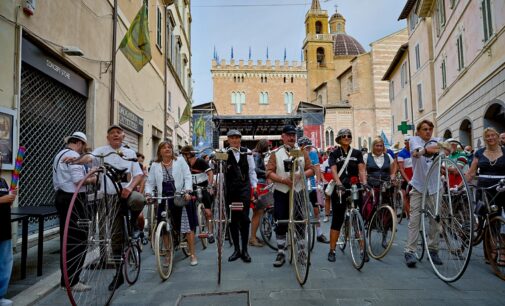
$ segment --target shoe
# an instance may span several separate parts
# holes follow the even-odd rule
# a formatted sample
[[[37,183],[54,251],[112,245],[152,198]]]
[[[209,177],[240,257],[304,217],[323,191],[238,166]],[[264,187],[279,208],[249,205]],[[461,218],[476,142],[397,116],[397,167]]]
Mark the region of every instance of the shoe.
[[[321,243],[329,244],[329,240],[323,235],[325,234],[321,234],[321,235],[317,237],[317,241]]]
[[[433,264],[438,265],[443,265],[443,263],[441,259],[439,257],[437,252],[432,251],[428,252],[430,253],[430,257],[433,263]]]
[[[118,271],[109,285],[108,288],[109,291],[112,291],[120,287],[124,282],[124,278],[122,273]]]
[[[410,268],[414,268],[416,266],[417,260],[415,254],[410,252],[405,252],[404,255],[406,263],[406,265]]]
[[[385,236],[383,236],[382,241],[382,246],[385,250],[388,246],[388,244],[387,237]]]
[[[257,247],[261,247],[265,246],[256,239],[254,240],[249,240],[248,244],[251,246]]]
[[[242,252],[241,258],[244,262],[249,263],[253,260],[251,258],[247,251],[243,251],[245,252]]]
[[[328,254],[328,261],[331,262],[335,262],[336,260],[336,255],[334,250],[332,251],[331,249],[330,252]]]
[[[364,257],[364,262],[369,262],[370,259],[369,258],[367,251],[364,251],[363,253],[363,251],[359,254]]]
[[[280,267],[284,265],[285,261],[285,254],[283,253],[278,253],[276,259],[273,264],[274,267]]]
[[[192,255],[191,258],[190,265],[192,266],[196,266],[198,263],[196,256]]]
[[[81,282],[78,282],[77,284],[71,287],[71,290],[74,292],[84,292],[89,291],[93,288],[92,287]],[[65,289],[66,291],[66,288]]]
[[[327,216],[325,215],[323,219],[324,224],[325,223],[329,222],[329,216]]]
[[[13,301],[8,299],[3,298],[1,299],[0,300],[0,306],[8,306],[13,305]]]
[[[213,235],[209,235],[208,238],[208,243],[212,244],[215,243],[215,239]]]
[[[228,261],[231,262],[237,260],[237,259],[241,258],[241,254],[240,251],[235,250],[233,254],[228,258]]]
[[[136,229],[134,229],[132,233],[132,239],[135,240],[139,239],[141,235],[142,232],[140,230]]]

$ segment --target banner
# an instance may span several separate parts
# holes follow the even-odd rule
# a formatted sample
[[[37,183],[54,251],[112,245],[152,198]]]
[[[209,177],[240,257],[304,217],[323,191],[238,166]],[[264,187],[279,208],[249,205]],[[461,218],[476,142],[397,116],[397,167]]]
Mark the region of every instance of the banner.
[[[311,140],[313,145],[318,148],[322,148],[321,138],[322,136],[321,129],[322,131],[322,126],[320,125],[304,125],[304,136],[308,137]]]
[[[149,34],[147,10],[145,2],[144,3],[131,24],[120,45],[119,48],[136,70],[138,73],[151,59],[151,52]]]
[[[195,150],[200,150],[207,147],[212,147],[213,134],[212,125],[212,113],[195,113],[193,116],[193,128],[192,143]]]

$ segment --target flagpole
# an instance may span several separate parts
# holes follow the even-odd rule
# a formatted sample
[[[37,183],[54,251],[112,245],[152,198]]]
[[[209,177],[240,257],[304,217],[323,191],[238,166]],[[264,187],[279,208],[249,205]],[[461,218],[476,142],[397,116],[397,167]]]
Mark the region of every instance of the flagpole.
[[[116,70],[116,52],[117,28],[117,21],[118,17],[117,4],[118,0],[114,0],[113,9],[113,25],[112,32],[113,30],[112,37],[112,58],[111,63],[112,67],[111,74],[111,79],[110,102],[110,108],[109,121],[110,125],[114,124],[115,102],[115,92]]]

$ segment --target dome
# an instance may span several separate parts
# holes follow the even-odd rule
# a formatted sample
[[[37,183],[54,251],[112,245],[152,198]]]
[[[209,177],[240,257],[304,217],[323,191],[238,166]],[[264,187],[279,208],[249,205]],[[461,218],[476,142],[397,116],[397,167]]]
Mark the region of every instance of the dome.
[[[334,55],[338,56],[353,55],[357,55],[362,54],[366,52],[362,46],[356,39],[351,36],[344,33],[337,33],[333,35],[333,47]]]
[[[344,19],[343,15],[337,12],[335,13],[331,16],[330,20],[337,19]]]

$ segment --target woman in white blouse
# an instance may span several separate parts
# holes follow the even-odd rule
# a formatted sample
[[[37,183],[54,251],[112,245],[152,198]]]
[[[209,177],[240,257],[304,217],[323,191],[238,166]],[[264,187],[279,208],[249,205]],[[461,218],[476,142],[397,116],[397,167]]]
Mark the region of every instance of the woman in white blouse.
[[[183,157],[178,157],[174,154],[172,141],[165,141],[159,144],[157,151],[157,157],[151,166],[145,188],[146,197],[149,198],[155,189],[158,191],[158,196],[174,196],[175,193],[183,191],[188,192],[185,196],[185,199],[188,203],[183,207],[174,206],[174,199],[168,200],[168,207],[171,213],[174,229],[182,234],[186,234],[189,250],[191,254],[190,258],[192,267],[198,264],[195,251],[195,230],[198,223],[197,220],[196,209],[191,201],[191,197],[188,193],[192,191],[192,181],[190,169]],[[160,221],[162,209],[158,209],[158,221]],[[157,201],[160,205],[161,200]]]

